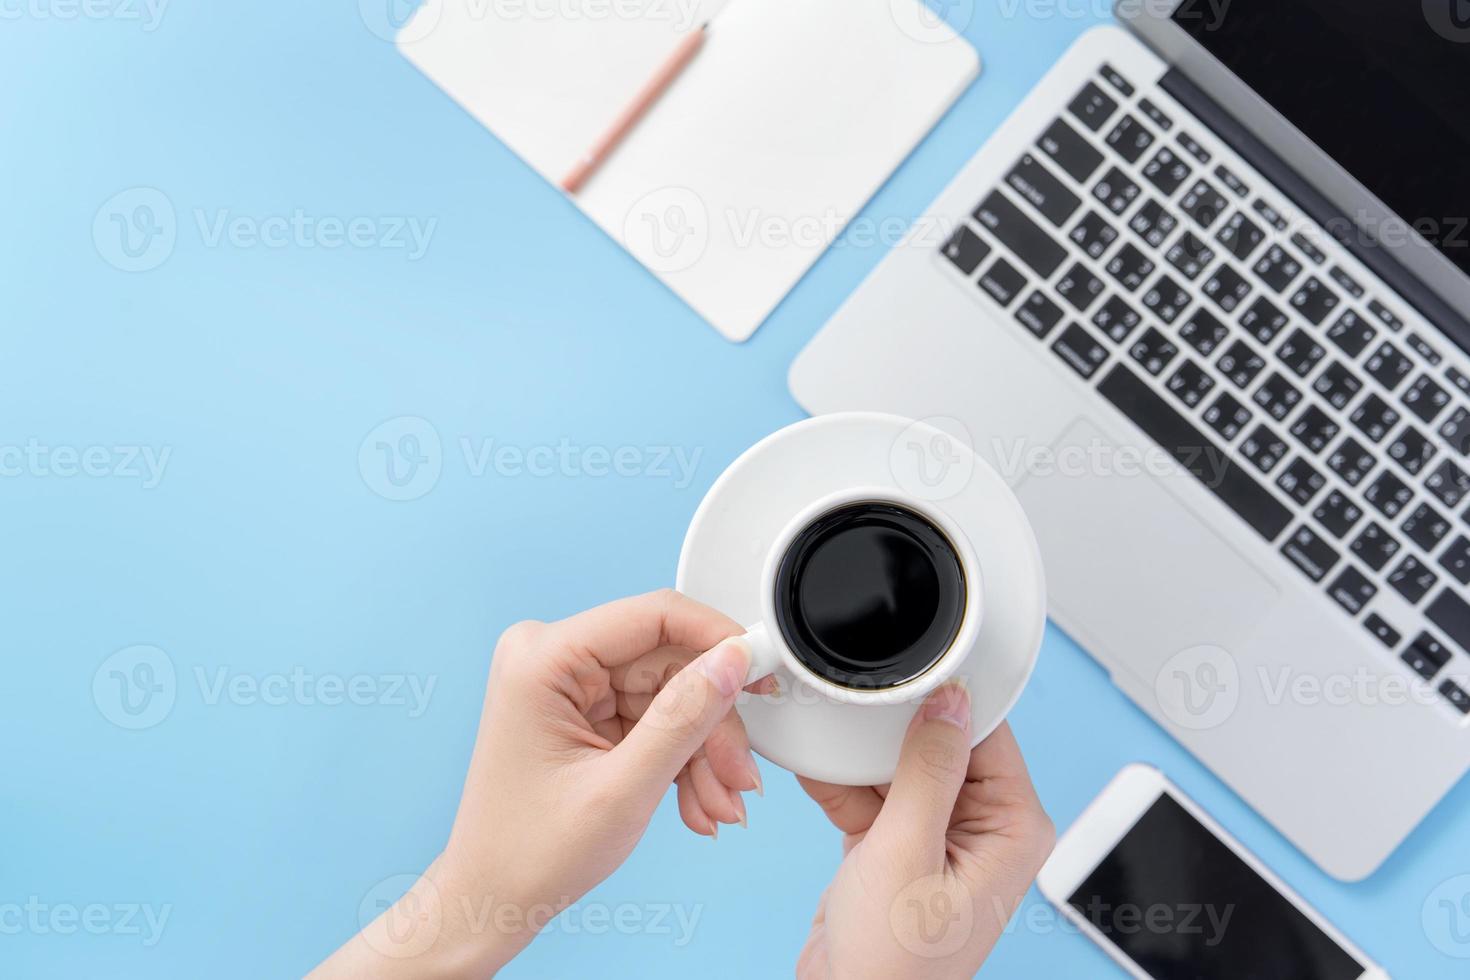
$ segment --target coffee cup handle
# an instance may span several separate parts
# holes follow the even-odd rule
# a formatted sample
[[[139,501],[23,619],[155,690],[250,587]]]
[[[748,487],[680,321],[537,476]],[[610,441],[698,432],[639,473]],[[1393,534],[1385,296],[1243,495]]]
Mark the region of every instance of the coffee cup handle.
[[[779,650],[768,628],[762,623],[749,628],[743,638],[750,653],[750,667],[745,680],[745,687],[772,674],[779,668],[781,659]]]

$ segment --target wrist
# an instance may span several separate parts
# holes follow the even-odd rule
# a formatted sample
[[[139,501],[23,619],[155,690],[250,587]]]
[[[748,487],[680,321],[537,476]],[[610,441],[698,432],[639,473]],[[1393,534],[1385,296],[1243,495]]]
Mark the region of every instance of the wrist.
[[[420,882],[433,891],[440,913],[439,960],[450,972],[436,975],[485,977],[495,974],[528,946],[563,906],[526,897],[536,892],[496,875],[486,875],[477,870],[484,862],[461,860],[451,851],[445,851],[426,870]]]

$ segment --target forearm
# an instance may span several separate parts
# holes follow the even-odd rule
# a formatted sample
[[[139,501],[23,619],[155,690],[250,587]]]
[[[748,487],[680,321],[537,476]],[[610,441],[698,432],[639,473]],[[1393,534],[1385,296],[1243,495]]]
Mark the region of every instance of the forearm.
[[[352,980],[366,976],[383,980],[442,978],[490,978],[529,944],[544,923],[529,915],[506,915],[507,908],[519,911],[522,906],[496,894],[492,885],[463,874],[442,855],[423,873],[410,890],[310,974],[314,980]]]

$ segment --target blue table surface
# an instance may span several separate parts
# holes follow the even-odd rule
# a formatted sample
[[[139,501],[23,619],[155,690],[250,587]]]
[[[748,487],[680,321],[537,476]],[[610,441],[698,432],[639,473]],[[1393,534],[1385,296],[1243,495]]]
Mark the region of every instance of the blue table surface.
[[[493,641],[515,619],[548,618],[671,583],[682,535],[707,486],[750,443],[802,416],[784,383],[790,360],[883,255],[881,246],[840,240],[748,345],[727,344],[364,25],[382,21],[349,0],[284,6],[176,0],[28,0],[4,5],[0,34],[4,312],[0,317],[0,505],[4,530],[0,612],[6,622],[0,880],[0,974],[10,977],[278,977],[305,972],[357,928],[359,912],[423,867],[445,840],[469,756]],[[789,776],[767,766],[767,797],[751,801],[751,824],[712,843],[685,833],[669,800],[633,858],[506,972],[517,977],[771,976],[789,973],[818,895],[839,860],[839,840]],[[1470,788],[1462,783],[1374,878],[1351,886],[1328,879],[1119,694],[1086,653],[1053,628],[1035,678],[1012,717],[1045,803],[1062,828],[1126,762],[1156,763],[1399,978],[1465,975],[1422,923],[1431,890],[1470,869]],[[1106,14],[1102,4],[946,4],[986,60],[985,73],[865,211],[871,222],[915,217],[1077,35]],[[984,972],[995,977],[1117,976],[1102,952],[1060,925],[1034,890]],[[376,441],[412,449],[414,435],[429,468],[389,478]],[[562,452],[554,466],[531,469],[483,455],[504,447]],[[175,678],[152,702],[120,699],[117,676],[145,679]],[[623,475],[605,474],[596,453],[625,448]],[[432,686],[424,703],[394,677]],[[659,463],[666,449],[684,454],[685,470]],[[111,215],[137,217],[124,240]]]

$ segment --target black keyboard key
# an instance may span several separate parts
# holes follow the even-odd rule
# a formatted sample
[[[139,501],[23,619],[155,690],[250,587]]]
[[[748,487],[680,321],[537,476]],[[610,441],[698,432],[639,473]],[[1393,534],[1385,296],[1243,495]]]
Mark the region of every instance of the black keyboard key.
[[[1108,350],[1081,325],[1073,323],[1066,327],[1052,346],[1058,356],[1084,378],[1091,378],[1108,357]]]
[[[1228,209],[1228,200],[1206,181],[1200,180],[1180,200],[1180,208],[1198,223],[1202,227],[1208,229]]]
[[[1106,271],[1113,277],[1129,292],[1135,292],[1143,286],[1149,276],[1154,272],[1156,264],[1130,242],[1121,247],[1107,264]]]
[[[1310,240],[1302,232],[1296,232],[1291,239],[1292,243],[1305,255],[1318,266],[1326,262],[1327,256]]]
[[[1166,132],[1173,128],[1173,120],[1159,109],[1151,100],[1145,98],[1140,103],[1140,107],[1150,120]]]
[[[1365,294],[1364,288],[1349,274],[1339,266],[1333,266],[1329,272],[1329,276],[1335,284],[1345,292],[1357,299],[1361,299]]]
[[[1040,163],[1034,155],[1026,153],[1006,178],[1007,184],[1021,197],[1033,206],[1057,228],[1061,228],[1081,205],[1081,199]]]
[[[1058,295],[1080,312],[1085,312],[1105,292],[1105,284],[1080,263],[1075,263],[1058,282],[1055,288]]]
[[[1427,633],[1421,633],[1404,653],[1401,659],[1418,674],[1427,680],[1432,678],[1449,663],[1451,656],[1450,650]]]
[[[1413,499],[1413,490],[1391,471],[1383,470],[1364,492],[1364,498],[1366,502],[1377,509],[1386,517],[1391,520],[1397,517]]]
[[[1289,451],[1285,442],[1264,425],[1257,425],[1241,444],[1240,453],[1263,474],[1269,474],[1282,461]]]
[[[1402,639],[1402,635],[1377,613],[1372,613],[1364,621],[1365,628],[1389,649],[1395,649]]]
[[[1420,374],[1401,397],[1403,404],[1414,414],[1427,424],[1432,424],[1434,420],[1450,403],[1451,398],[1448,391],[1439,385],[1427,375]]]
[[[1305,460],[1298,456],[1277,479],[1277,486],[1291,497],[1299,505],[1305,507],[1327,484],[1326,478]]]
[[[1326,355],[1326,351],[1309,335],[1303,330],[1297,327],[1287,338],[1276,351],[1277,358],[1288,368],[1299,376],[1304,377],[1309,374],[1320,360]]]
[[[1463,456],[1470,455],[1470,410],[1458,406],[1440,428],[1440,434],[1456,452]]]
[[[1400,550],[1400,545],[1385,529],[1376,523],[1370,523],[1368,527],[1352,542],[1351,549],[1357,557],[1375,572],[1381,571]]]
[[[1168,147],[1162,147],[1143,169],[1143,176],[1151,183],[1166,197],[1172,196],[1184,182],[1188,180],[1192,172],[1191,167]]]
[[[1179,352],[1177,347],[1156,328],[1150,327],[1133,343],[1129,350],[1130,356],[1142,366],[1150,375],[1157,376],[1162,372]]]
[[[1166,324],[1172,325],[1188,306],[1191,300],[1190,294],[1168,275],[1164,274],[1143,294],[1142,301],[1145,306]]]
[[[1250,189],[1246,184],[1223,164],[1219,164],[1214,171],[1216,177],[1222,181],[1231,192],[1242,198],[1248,196]]]
[[[1118,103],[1101,90],[1096,84],[1089,81],[1069,105],[1070,112],[1090,130],[1094,132],[1099,131],[1118,107]]]
[[[1465,393],[1470,395],[1470,376],[1465,375],[1454,367],[1447,367],[1445,373],[1447,378],[1453,386]]]
[[[1290,428],[1291,435],[1313,454],[1321,453],[1338,434],[1340,429],[1337,423],[1316,405],[1309,405],[1297,418]]]
[[[1388,448],[1388,455],[1412,476],[1417,476],[1423,468],[1436,454],[1436,448],[1425,435],[1410,425],[1400,432]]]
[[[1283,421],[1301,400],[1302,395],[1287,379],[1274,371],[1257,391],[1253,400],[1278,422]]]
[[[1138,210],[1129,222],[1129,227],[1152,248],[1159,249],[1178,225],[1178,219],[1170,213],[1156,199],[1148,199]]]
[[[1450,460],[1446,459],[1429,474],[1424,483],[1425,488],[1447,507],[1454,510],[1470,493],[1470,475]]]
[[[1060,322],[1064,314],[1061,308],[1041,292],[1037,291],[1031,294],[1015,313],[1015,318],[1039,339],[1045,339]]]
[[[1091,258],[1095,260],[1099,259],[1119,236],[1119,232],[1106,222],[1104,218],[1095,211],[1090,211],[1077,224],[1069,234],[1069,238]]]
[[[1405,339],[1405,343],[1413,349],[1432,366],[1438,366],[1442,361],[1442,357],[1430,344],[1417,334],[1411,332]]]
[[[1092,188],[1091,195],[1116,215],[1122,215],[1142,193],[1140,187],[1116,167],[1110,167],[1106,174]]]
[[[968,227],[960,227],[944,247],[943,251],[946,257],[967,276],[972,274],[992,251],[991,247]]]
[[[1207,425],[1220,434],[1227,443],[1233,441],[1251,420],[1251,414],[1247,408],[1227,392],[1222,392],[1205,412],[1203,418]]]
[[[1049,279],[1067,257],[1067,249],[1048,234],[998,191],[993,191],[975,212],[976,220],[1025,263],[1044,279]]]
[[[1427,568],[1414,556],[1409,555],[1390,573],[1388,581],[1390,586],[1412,605],[1416,605],[1428,594],[1438,581],[1438,577],[1434,572]]]
[[[1328,494],[1314,512],[1314,518],[1333,536],[1340,539],[1347,535],[1364,515],[1364,512],[1340,491],[1334,490]]]
[[[1209,358],[1219,345],[1225,341],[1229,334],[1229,328],[1203,307],[1197,307],[1180,327],[1178,332],[1181,338],[1193,347],[1205,358]]]
[[[1153,134],[1141,123],[1131,115],[1125,115],[1107,136],[1106,143],[1130,164],[1136,163],[1155,141]]]
[[[1038,141],[1040,148],[1068,174],[1079,183],[1085,183],[1103,162],[1104,156],[1072,127],[1062,119],[1056,119]]]
[[[1391,331],[1398,332],[1402,330],[1404,325],[1402,320],[1377,299],[1369,301],[1368,310],[1371,315]]]
[[[1272,245],[1254,266],[1254,271],[1259,278],[1278,293],[1283,293],[1301,271],[1302,267],[1285,249],[1278,245]]]
[[[1208,437],[1174,409],[1133,372],[1118,365],[1099,384],[1099,392],[1195,476],[1226,505],[1268,541],[1274,541],[1286,529],[1292,518],[1291,512],[1241,466],[1231,463],[1228,458]]]
[[[1470,714],[1470,695],[1451,680],[1446,680],[1439,686],[1439,692],[1445,697],[1448,702],[1462,714]]]
[[[1283,546],[1282,553],[1314,582],[1320,583],[1342,557],[1331,545],[1306,526],[1301,526],[1289,537]]]
[[[1376,457],[1353,438],[1348,436],[1328,455],[1327,463],[1349,486],[1355,487],[1364,480],[1376,465]]]
[[[1100,75],[1111,85],[1127,98],[1136,93],[1134,87],[1118,72],[1109,64],[1105,63],[1100,70]]]
[[[1238,388],[1243,390],[1249,387],[1266,367],[1266,361],[1243,341],[1237,340],[1223,353],[1217,362],[1217,368]]]
[[[1250,293],[1252,288],[1249,282],[1238,272],[1227,264],[1222,263],[1205,283],[1202,290],[1227,314],[1231,314]]]
[[[1339,297],[1328,287],[1315,277],[1309,277],[1291,298],[1290,303],[1293,308],[1313,325],[1320,325],[1340,303]]]
[[[1198,278],[1215,257],[1215,251],[1187,230],[1170,248],[1166,254],[1166,259],[1180,271],[1189,281]]]
[[[1168,389],[1186,405],[1191,408],[1197,407],[1215,386],[1215,381],[1202,367],[1192,360],[1186,359],[1173,374],[1167,383]]]
[[[1313,389],[1320,395],[1334,408],[1339,411],[1344,409],[1363,387],[1363,383],[1344,366],[1339,362],[1334,362],[1321,372],[1313,384]]]
[[[1235,211],[1217,233],[1216,238],[1236,259],[1244,262],[1249,258],[1265,239],[1265,232],[1242,211]]]
[[[1142,316],[1125,302],[1121,297],[1111,296],[1096,312],[1092,318],[1092,324],[1115,343],[1123,343],[1142,322]]]
[[[1201,164],[1208,165],[1212,158],[1211,154],[1195,139],[1186,132],[1181,131],[1177,138],[1179,145],[1191,156],[1198,160]]]
[[[1350,565],[1344,569],[1328,587],[1328,593],[1340,605],[1351,614],[1355,616],[1361,613],[1370,601],[1377,595],[1378,589],[1359,571]]]
[[[979,277],[979,286],[1001,306],[1008,307],[1028,285],[1029,279],[1003,257],[998,259]]]
[[[1443,629],[1450,639],[1463,650],[1470,650],[1470,605],[1451,589],[1445,587],[1426,609],[1426,613],[1431,622]],[[1445,659],[1441,661],[1440,666],[1448,663],[1448,651],[1445,651]]]
[[[1347,310],[1337,320],[1327,333],[1328,338],[1350,358],[1356,358],[1371,344],[1377,335],[1377,331],[1369,322],[1358,315],[1355,311]]]
[[[1369,394],[1350,417],[1353,424],[1374,443],[1380,443],[1400,420],[1400,414],[1376,394]]]
[[[1450,521],[1427,504],[1422,504],[1402,523],[1402,530],[1408,538],[1426,552],[1432,552],[1448,534],[1451,528]]]
[[[1144,316],[1124,301],[1115,295],[1107,300],[1092,316],[1092,325],[1099,329],[1115,344],[1122,344],[1144,320]]]
[[[1376,380],[1387,390],[1391,392],[1411,373],[1414,364],[1390,343],[1385,342],[1367,360],[1364,365],[1366,372]]]
[[[1279,232],[1286,232],[1288,225],[1287,221],[1278,210],[1263,199],[1257,199],[1252,205],[1255,211]]]
[[[1439,564],[1458,582],[1462,585],[1470,585],[1470,540],[1461,534],[1449,545],[1444,553],[1439,558]]]

